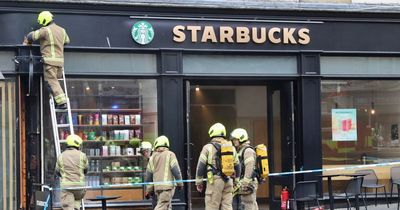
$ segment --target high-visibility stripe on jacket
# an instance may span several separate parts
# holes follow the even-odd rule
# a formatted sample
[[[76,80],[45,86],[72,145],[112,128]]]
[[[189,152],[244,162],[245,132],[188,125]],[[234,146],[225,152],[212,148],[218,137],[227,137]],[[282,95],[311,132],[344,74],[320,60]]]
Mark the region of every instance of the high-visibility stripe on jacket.
[[[175,180],[182,180],[182,177],[179,165],[175,154],[166,147],[159,147],[154,152],[150,158],[147,166],[146,173],[146,182],[161,182],[156,184],[147,186],[147,191],[149,192],[155,190],[155,191],[160,190],[166,190],[173,189],[176,184],[171,182]],[[183,183],[179,182],[181,183],[177,183],[178,186],[183,186]]]
[[[61,187],[76,186],[85,186],[85,176],[84,172],[88,167],[88,160],[86,155],[77,149],[73,148],[68,148],[58,157],[56,165],[56,169],[61,175]]]
[[[59,26],[54,23],[49,25],[41,28],[35,31],[33,31],[28,34],[28,41],[35,41],[39,40],[41,53],[45,64],[56,66],[63,67],[64,63],[64,45],[69,43],[70,40],[64,28]]]
[[[254,179],[253,175],[255,167],[256,161],[256,154],[253,148],[247,143],[248,142],[242,144],[240,148],[238,154],[240,162],[241,160],[242,172],[241,176],[242,175],[241,180],[243,185],[247,185],[252,183]]]

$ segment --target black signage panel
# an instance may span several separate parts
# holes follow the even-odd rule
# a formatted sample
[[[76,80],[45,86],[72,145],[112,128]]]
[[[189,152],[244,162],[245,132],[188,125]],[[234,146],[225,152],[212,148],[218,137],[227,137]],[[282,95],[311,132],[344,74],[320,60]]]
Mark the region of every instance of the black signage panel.
[[[400,28],[396,22],[336,21],[289,21],[274,22],[251,20],[246,21],[222,20],[200,20],[183,18],[179,20],[172,19],[132,18],[128,16],[70,14],[55,14],[56,23],[66,28],[71,40],[71,46],[78,47],[100,47],[145,49],[150,48],[154,49],[163,48],[177,49],[230,50],[279,51],[319,50],[326,51],[375,51],[396,52],[400,51],[400,44],[397,40],[400,35]],[[0,14],[0,22],[7,23],[11,22],[19,24],[3,24],[3,29],[0,35],[0,45],[6,45],[21,44],[23,36],[33,28],[37,27],[32,20],[36,20],[36,14],[26,13],[19,14],[13,13]]]

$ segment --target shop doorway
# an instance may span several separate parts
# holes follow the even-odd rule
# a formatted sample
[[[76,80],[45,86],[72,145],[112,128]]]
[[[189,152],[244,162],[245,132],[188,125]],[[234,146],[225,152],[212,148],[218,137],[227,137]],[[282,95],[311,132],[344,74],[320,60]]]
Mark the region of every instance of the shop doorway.
[[[225,125],[228,134],[234,129],[239,127],[247,129],[252,146],[263,143],[268,146],[270,166],[270,172],[282,172],[291,171],[294,164],[293,158],[294,148],[293,140],[294,132],[294,124],[292,119],[293,113],[293,82],[264,82],[257,84],[242,84],[237,82],[227,83],[217,85],[198,82],[192,82],[186,81],[186,88],[187,132],[187,146],[186,151],[188,168],[187,173],[188,177],[193,178],[195,177],[197,163],[202,147],[209,142],[208,131],[209,127],[215,122],[219,122]],[[257,198],[261,209],[276,209],[279,204],[279,197],[282,186],[292,187],[293,177],[289,176],[283,177],[274,177],[261,184],[257,193]],[[204,195],[197,192],[193,182],[188,191],[188,196],[192,209],[204,209]]]

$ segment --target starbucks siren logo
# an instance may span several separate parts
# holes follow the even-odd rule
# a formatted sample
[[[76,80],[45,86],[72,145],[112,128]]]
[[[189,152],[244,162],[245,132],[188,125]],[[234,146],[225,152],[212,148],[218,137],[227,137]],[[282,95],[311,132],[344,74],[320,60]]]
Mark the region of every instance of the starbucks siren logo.
[[[154,36],[154,30],[151,24],[145,21],[139,21],[132,26],[131,34],[134,41],[138,43],[138,44],[145,45],[149,43],[153,40]]]

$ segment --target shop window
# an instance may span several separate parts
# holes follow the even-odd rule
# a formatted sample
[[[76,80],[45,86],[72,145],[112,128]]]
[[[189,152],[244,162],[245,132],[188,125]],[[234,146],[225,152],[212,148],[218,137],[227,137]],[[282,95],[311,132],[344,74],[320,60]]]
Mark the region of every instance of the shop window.
[[[16,123],[16,114],[15,109],[16,105],[15,100],[15,81],[11,80],[5,81],[0,81],[0,101],[1,105],[0,114],[0,120],[1,128],[0,133],[1,137],[0,150],[0,196],[0,209],[11,209],[9,210],[17,209],[16,198],[16,191],[17,193],[16,185],[17,169],[16,160],[20,157],[16,157],[16,127],[15,129]]]
[[[67,79],[68,95],[71,101],[72,119],[74,126],[74,132],[84,140],[82,150],[89,158],[89,169],[86,178],[86,185],[96,189],[87,189],[86,198],[101,195],[116,195],[122,197],[114,201],[125,206],[144,201],[144,186],[135,184],[143,181],[145,169],[147,165],[147,159],[140,154],[138,145],[131,141],[148,141],[152,143],[158,134],[157,98],[156,80],[148,79]],[[55,187],[59,186],[58,179],[54,179],[55,154],[50,119],[49,109],[47,97],[45,97],[44,106],[44,121],[45,165],[45,183],[52,183]],[[68,129],[60,129],[59,132],[61,140],[66,138],[68,134]],[[58,117],[58,123],[65,123],[67,119],[67,114]],[[59,206],[59,192],[56,192],[54,205]],[[98,205],[85,200],[88,205]],[[99,189],[100,184],[104,189]],[[63,142],[61,148],[65,148]]]
[[[325,56],[321,56],[321,75],[335,75],[336,76],[354,75],[368,76],[375,75],[392,77],[394,75],[399,75],[400,73],[398,67],[400,64],[400,57],[351,57]]]
[[[140,54],[118,53],[99,53],[77,52],[65,52],[65,70],[66,74],[94,74],[98,73],[110,75],[148,74],[153,74],[157,73],[156,60],[156,54]]]
[[[399,161],[400,144],[399,139],[400,115],[400,81],[394,80],[325,80],[321,81],[322,141],[323,165],[324,169],[348,166],[352,167],[358,165],[375,164]],[[375,171],[380,179],[388,181],[390,175],[389,170],[390,167],[372,167]],[[348,170],[336,170],[335,173],[351,173],[357,169],[350,169]]]
[[[297,75],[297,60],[295,56],[253,56],[231,55],[195,55],[185,54],[183,57],[183,72],[186,74],[204,74],[208,75],[223,74],[250,75]]]
[[[14,52],[6,51],[0,51],[0,71],[3,72],[14,72],[15,70],[15,65],[13,61],[14,56]]]

